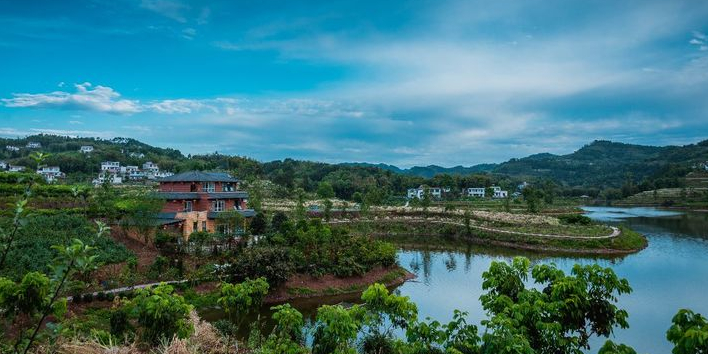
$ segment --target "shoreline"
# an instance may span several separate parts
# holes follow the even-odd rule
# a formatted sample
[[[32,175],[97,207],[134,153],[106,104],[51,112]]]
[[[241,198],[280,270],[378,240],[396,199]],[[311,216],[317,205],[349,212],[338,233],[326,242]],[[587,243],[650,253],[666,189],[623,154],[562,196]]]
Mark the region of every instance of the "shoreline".
[[[264,300],[264,304],[269,304],[280,303],[300,299],[316,298],[337,295],[343,295],[357,293],[364,291],[367,287],[375,283],[379,283],[383,284],[388,288],[399,286],[408,281],[416,278],[416,275],[398,265],[382,268],[376,268],[362,275],[342,278],[330,274],[324,275],[318,278],[310,275],[296,274],[284,284],[268,294]]]

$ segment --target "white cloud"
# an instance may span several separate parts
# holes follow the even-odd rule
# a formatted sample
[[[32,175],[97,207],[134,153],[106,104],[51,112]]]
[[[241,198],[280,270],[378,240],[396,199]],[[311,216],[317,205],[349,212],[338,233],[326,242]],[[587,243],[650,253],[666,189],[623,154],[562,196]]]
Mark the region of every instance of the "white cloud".
[[[186,28],[182,30],[182,37],[186,39],[191,40],[196,36],[196,30],[193,28]]]
[[[73,120],[68,121],[69,124],[74,125],[81,125],[85,124],[81,121]]]
[[[3,104],[8,107],[24,107],[39,108],[52,107],[89,110],[111,113],[122,114],[130,114],[143,111],[138,101],[132,100],[121,99],[120,94],[109,87],[99,85],[94,87],[89,82],[75,85],[76,93],[70,93],[62,91],[56,91],[48,93],[33,94],[25,93],[13,94],[13,98],[0,99]]]
[[[142,0],[140,7],[157,13],[161,15],[181,23],[187,22],[184,12],[189,9],[189,6],[179,1],[171,0]]]

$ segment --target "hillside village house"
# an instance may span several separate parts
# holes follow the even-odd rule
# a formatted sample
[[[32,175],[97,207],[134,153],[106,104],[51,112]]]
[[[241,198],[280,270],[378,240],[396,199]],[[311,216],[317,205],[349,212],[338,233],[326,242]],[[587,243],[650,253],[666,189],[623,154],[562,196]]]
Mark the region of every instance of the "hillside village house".
[[[41,148],[42,147],[41,143],[37,142],[28,142],[26,146],[26,147],[30,149],[34,149]]]
[[[80,147],[80,152],[85,153],[90,153],[94,151],[94,147],[90,145],[85,145]]]
[[[122,177],[116,174],[104,173],[100,173],[97,178],[92,181],[94,185],[100,185],[107,182],[111,184],[122,184],[123,180]]]
[[[8,170],[10,172],[21,172],[25,170],[25,167],[23,166],[9,165]]]
[[[427,190],[432,198],[440,199],[442,196],[443,188],[439,187],[427,187],[422,185],[417,188],[412,188],[407,190],[407,197],[410,199],[415,198],[419,199],[423,199],[424,196]]]
[[[483,187],[474,187],[470,188],[463,189],[463,194],[470,197],[478,197],[482,198],[485,197],[487,188]],[[501,187],[495,186],[491,186],[493,191],[492,198],[506,198],[508,195],[508,191],[502,190]]]
[[[15,146],[7,145],[6,148],[7,151],[11,151],[15,152],[20,151],[20,148]]]
[[[101,171],[103,172],[116,173],[120,172],[120,162],[114,161],[105,161],[101,163]]]
[[[59,167],[57,166],[43,166],[37,170],[37,173],[44,177],[47,182],[51,183],[57,180],[57,179],[64,178],[65,174],[61,172]]]
[[[158,165],[150,161],[147,161],[149,162],[145,162],[142,166],[142,169],[147,172],[154,174],[160,171]]]
[[[233,234],[237,230],[229,230],[227,225],[219,225],[217,219],[221,213],[228,211],[234,211],[245,217],[251,217],[255,215],[255,211],[247,208],[247,192],[239,190],[239,180],[226,173],[214,173],[195,171],[190,171],[159,179],[159,189],[158,196],[166,201],[162,211],[159,216],[160,224],[167,228],[172,228],[180,232],[186,240],[192,232],[196,231],[219,232],[225,234]]]
[[[4,170],[8,168],[8,164],[4,161],[0,161],[0,170]]]

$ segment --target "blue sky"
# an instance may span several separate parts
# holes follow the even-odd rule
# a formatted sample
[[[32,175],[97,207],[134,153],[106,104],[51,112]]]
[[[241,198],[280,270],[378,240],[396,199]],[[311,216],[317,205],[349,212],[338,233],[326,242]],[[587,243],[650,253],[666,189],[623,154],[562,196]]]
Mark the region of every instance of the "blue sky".
[[[163,0],[23,1],[0,0],[0,136],[15,137],[38,133],[104,137],[125,136],[188,153],[219,152],[270,160],[288,157],[333,162],[353,161],[382,162],[403,166],[435,164],[447,166],[495,162],[539,152],[569,153],[596,138],[651,145],[687,144],[708,138],[708,2],[701,0],[582,1],[552,0],[485,1],[209,1]]]

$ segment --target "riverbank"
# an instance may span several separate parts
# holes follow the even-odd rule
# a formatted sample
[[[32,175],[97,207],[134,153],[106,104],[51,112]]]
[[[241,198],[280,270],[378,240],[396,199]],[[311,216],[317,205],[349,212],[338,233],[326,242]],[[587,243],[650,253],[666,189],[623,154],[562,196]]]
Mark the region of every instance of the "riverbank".
[[[386,220],[350,220],[346,224],[352,231],[371,235],[392,242],[401,244],[395,240],[409,236],[416,239],[415,244],[423,240],[427,244],[452,240],[478,245],[530,251],[544,253],[582,255],[624,255],[639,252],[648,246],[646,238],[626,227],[619,228],[607,227],[608,234],[598,233],[598,225],[592,225],[585,228],[591,232],[595,235],[580,233],[583,229],[578,226],[571,226],[571,229],[559,229],[559,225],[536,225],[531,229],[541,229],[545,228],[558,232],[554,234],[545,234],[531,233],[521,231],[528,229],[528,225],[500,227],[500,226],[489,227],[478,225],[466,226],[462,223],[455,221],[447,222],[431,219],[398,219]],[[574,228],[572,235],[562,231],[568,231]]]
[[[394,287],[402,284],[407,281],[415,278],[416,276],[400,266],[392,266],[394,267],[376,268],[362,275],[343,278],[332,275],[324,275],[320,277],[316,277],[304,274],[297,274],[292,277],[283,285],[268,294],[263,302],[267,303],[279,303],[297,299],[308,298],[356,293],[363,291],[369,286],[375,283],[383,284],[388,287]]]

